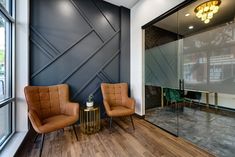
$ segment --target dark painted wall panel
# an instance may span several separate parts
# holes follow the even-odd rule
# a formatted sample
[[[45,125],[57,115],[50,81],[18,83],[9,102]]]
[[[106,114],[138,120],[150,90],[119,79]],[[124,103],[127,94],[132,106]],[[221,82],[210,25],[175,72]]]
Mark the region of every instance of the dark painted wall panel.
[[[52,57],[49,57],[51,56],[46,53],[48,52],[43,52],[46,50],[41,50],[39,47],[32,43],[31,46],[31,57],[30,55],[31,62],[35,63],[33,64],[31,64],[31,70],[34,71],[35,71],[40,68],[40,65],[44,65],[48,63],[48,61],[49,63]]]
[[[85,103],[89,94],[93,93],[95,98],[95,103],[100,104],[102,108],[102,116],[103,114],[102,97],[100,87],[101,82],[111,82],[115,83],[120,81],[129,83],[130,78],[130,11],[125,8],[121,8],[100,0],[31,0],[30,31],[30,67],[31,72],[30,81],[31,85],[51,85],[65,83],[70,84],[70,96],[73,101],[78,101],[81,105]]]
[[[51,64],[49,65],[39,73],[32,73],[34,74],[38,74],[32,78],[32,82],[35,84],[39,84],[39,85],[47,83],[48,84],[55,84],[59,82],[63,83],[66,78],[67,74],[68,75],[80,65],[83,61],[88,59],[91,54],[95,51],[97,47],[101,46],[102,43],[96,35],[95,33],[91,33],[90,35],[85,38],[80,42],[77,44],[66,53],[62,56],[57,59]],[[51,75],[52,72],[57,77],[52,80],[53,82],[48,81],[51,78],[47,77]],[[88,45],[90,44],[88,43],[94,43],[92,44]],[[45,65],[41,66],[44,67],[44,66]]]
[[[126,29],[126,28],[130,28],[130,10],[123,7],[121,7],[121,22],[120,20],[121,26],[121,40],[120,42],[121,46],[120,65],[120,81],[123,82],[130,82],[130,29]]]
[[[113,5],[109,3],[104,3],[101,1],[94,1],[98,7],[107,19],[110,24],[111,27],[116,31],[118,31],[120,28],[120,8]]]
[[[89,83],[89,80],[95,77],[97,77],[97,73],[101,72],[106,66],[106,65],[109,61],[113,61],[111,59],[117,55],[119,54],[119,36],[117,35],[107,44],[95,55],[86,63],[86,66],[81,67],[74,75],[74,77],[70,77],[67,81],[67,83],[68,83],[75,86],[75,84],[80,91],[83,86],[85,85],[83,84]],[[80,84],[77,84],[77,83],[79,79]],[[115,82],[119,82],[117,78]],[[113,72],[115,73],[114,70]],[[77,94],[76,92],[75,94]]]
[[[118,54],[117,57],[116,55],[112,62],[110,62],[108,66],[105,67],[101,74],[101,78],[102,76],[104,77],[108,75],[106,74],[110,74],[108,76],[108,80],[111,82],[116,82],[120,81],[118,79],[120,75],[119,68],[119,61],[120,59]],[[116,72],[113,72],[114,71]]]
[[[79,7],[84,14],[89,20],[94,29],[98,32],[97,33],[101,35],[101,39],[106,40],[114,34],[115,32],[112,28],[109,23],[105,17],[99,9],[95,4],[95,0],[85,0],[87,1],[81,0],[73,0],[75,4]]]
[[[61,52],[65,51],[66,48],[70,47],[70,45],[78,39],[80,38],[91,29],[84,19],[79,13],[75,7],[74,6],[69,0],[41,0],[35,1],[37,0],[32,0],[31,3],[31,9],[36,14],[31,14],[31,26],[38,30],[45,38],[49,41]]]

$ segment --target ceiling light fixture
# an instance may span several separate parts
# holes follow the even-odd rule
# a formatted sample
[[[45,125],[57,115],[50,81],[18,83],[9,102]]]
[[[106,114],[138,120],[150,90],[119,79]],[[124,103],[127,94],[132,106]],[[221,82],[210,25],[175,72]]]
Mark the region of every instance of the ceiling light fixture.
[[[187,14],[185,14],[186,17],[190,15],[188,12]]]
[[[195,12],[197,17],[201,19],[205,24],[209,23],[212,18],[213,18],[214,14],[218,12],[219,8],[220,3],[221,5],[221,0],[211,0],[207,1],[201,4],[195,8],[194,12]]]

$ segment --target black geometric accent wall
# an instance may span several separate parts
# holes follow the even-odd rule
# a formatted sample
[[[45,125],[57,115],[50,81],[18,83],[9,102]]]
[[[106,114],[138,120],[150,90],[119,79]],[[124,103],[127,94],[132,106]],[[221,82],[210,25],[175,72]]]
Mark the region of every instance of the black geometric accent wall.
[[[86,101],[89,94],[94,94],[96,104],[100,104],[103,111],[102,101],[102,97],[99,85],[103,82],[130,82],[130,10],[123,7],[119,7],[100,0],[30,0],[30,11],[30,85],[52,85],[66,83],[70,85],[70,94],[71,100],[76,101],[83,105]]]

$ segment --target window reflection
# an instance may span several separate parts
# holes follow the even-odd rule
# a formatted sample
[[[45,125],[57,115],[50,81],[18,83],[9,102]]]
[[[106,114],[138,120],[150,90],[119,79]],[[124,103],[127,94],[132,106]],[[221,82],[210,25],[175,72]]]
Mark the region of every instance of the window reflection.
[[[6,6],[6,0],[0,0],[0,2],[5,8]]]
[[[0,147],[3,142],[4,142],[11,132],[11,113],[10,104],[6,105],[0,108]]]
[[[234,32],[235,28],[235,24],[231,23],[229,24],[225,24],[217,28],[201,33],[181,39],[183,42],[183,64],[183,77],[185,81],[185,87],[190,89],[191,88],[198,90],[204,89],[210,91],[234,94],[234,90],[233,86],[234,80],[235,48],[235,37]],[[200,86],[196,86],[196,84],[203,84],[204,87]]]
[[[9,29],[9,25],[0,15],[0,101],[7,98],[11,97],[9,88],[10,86],[10,82],[8,75],[9,77],[9,68],[10,60],[7,58],[9,58],[9,54],[7,55],[8,50],[9,52],[9,43],[5,42],[9,40],[9,33],[7,30]]]

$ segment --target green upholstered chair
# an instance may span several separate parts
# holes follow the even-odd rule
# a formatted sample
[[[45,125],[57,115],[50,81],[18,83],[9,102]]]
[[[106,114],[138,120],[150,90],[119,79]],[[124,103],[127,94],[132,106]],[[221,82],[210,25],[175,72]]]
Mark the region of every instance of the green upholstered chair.
[[[171,104],[169,105],[172,106],[174,108],[178,107],[180,103],[181,104],[184,103],[184,98],[182,92],[184,92],[176,89],[167,88],[164,88],[163,90],[167,103],[167,105]]]

